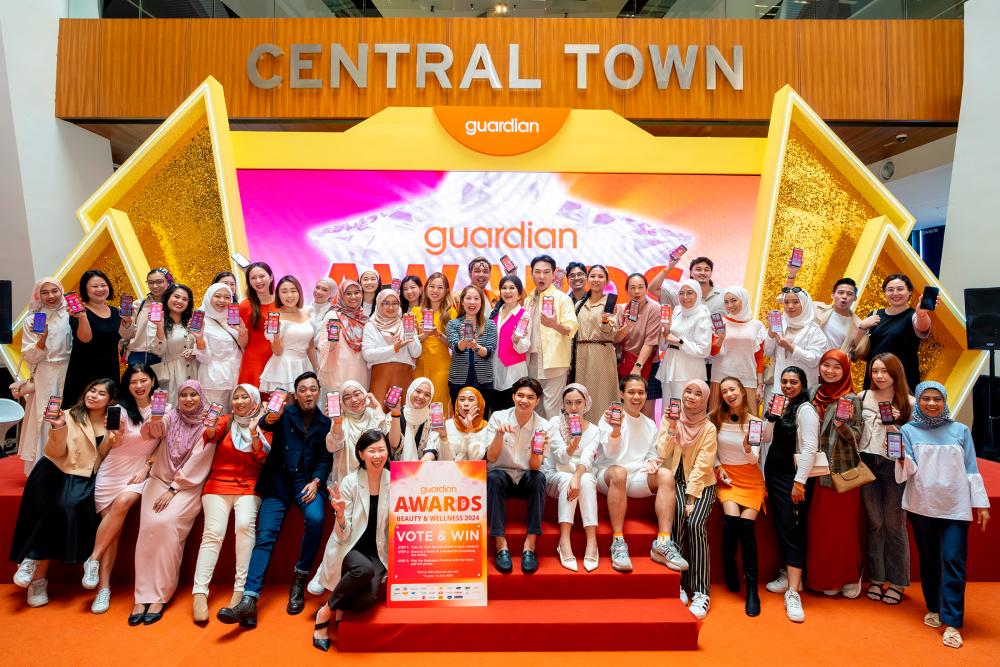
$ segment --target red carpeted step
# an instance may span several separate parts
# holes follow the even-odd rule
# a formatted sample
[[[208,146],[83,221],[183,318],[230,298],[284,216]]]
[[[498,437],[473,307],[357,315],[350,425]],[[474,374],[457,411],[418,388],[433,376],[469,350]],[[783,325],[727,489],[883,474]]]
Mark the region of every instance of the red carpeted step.
[[[599,600],[491,600],[487,607],[414,608],[404,609],[380,607],[360,615],[346,615],[339,625],[337,647],[340,652],[496,651],[629,650],[695,650],[701,623],[676,599],[614,599]]]
[[[597,570],[590,572],[583,570],[582,550],[577,554],[579,571],[575,572],[563,568],[556,557],[540,557],[538,570],[530,575],[523,574],[519,557],[513,557],[514,571],[509,574],[501,574],[496,570],[491,557],[488,562],[488,596],[492,605],[492,600],[539,599],[577,600],[586,599],[630,598],[646,599],[655,598],[678,598],[680,575],[660,564],[653,562],[646,554],[633,558],[633,571],[628,573],[617,572],[611,568],[610,558],[602,556]]]

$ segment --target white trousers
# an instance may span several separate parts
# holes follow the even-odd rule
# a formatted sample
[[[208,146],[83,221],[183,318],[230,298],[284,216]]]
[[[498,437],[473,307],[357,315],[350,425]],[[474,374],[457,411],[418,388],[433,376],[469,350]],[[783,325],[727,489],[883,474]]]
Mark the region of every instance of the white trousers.
[[[546,476],[546,492],[549,497],[558,498],[558,523],[574,523],[576,510],[578,503],[583,526],[596,526],[598,522],[596,479],[593,474],[587,472],[582,475],[580,482],[580,491],[577,499],[569,500],[567,495],[573,474],[566,472],[548,472]]]
[[[209,586],[227,530],[230,512],[235,511],[235,536],[236,568],[234,586],[234,592],[242,592],[247,575],[249,562],[255,541],[255,528],[257,515],[262,499],[254,495],[226,495],[208,494],[202,496],[204,515],[204,529],[195,571],[193,593],[209,594]]]

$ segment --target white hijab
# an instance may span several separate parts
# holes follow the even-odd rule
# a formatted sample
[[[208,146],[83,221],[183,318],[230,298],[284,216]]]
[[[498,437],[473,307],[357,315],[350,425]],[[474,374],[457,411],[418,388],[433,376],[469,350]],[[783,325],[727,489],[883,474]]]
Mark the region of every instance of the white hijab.
[[[240,417],[233,413],[231,431],[231,439],[236,450],[243,452],[251,452],[251,444],[250,425],[261,411],[261,396],[259,390],[255,387],[246,383],[238,385],[233,391],[233,395],[237,389],[243,389],[250,397],[252,406],[250,411],[246,416]],[[269,444],[262,438],[261,443],[266,451],[270,449]]]
[[[221,283],[214,283],[206,291],[202,299],[201,308],[204,312],[206,317],[215,321],[224,326],[228,326],[228,306],[232,301],[232,292],[227,284]],[[228,296],[227,302],[227,306],[221,309],[216,309],[213,304],[212,300],[215,294],[221,290],[225,290]]]
[[[694,319],[700,317],[710,317],[710,312],[707,306],[702,303],[702,296],[701,285],[693,279],[689,278],[680,282],[677,292],[678,294],[678,312],[675,313],[674,318],[689,318]],[[685,287],[689,287],[694,290],[697,296],[696,304],[690,308],[686,308],[680,303],[679,292]]]
[[[736,315],[732,316],[727,315],[731,320],[743,323],[749,321],[752,317],[751,312],[749,292],[741,286],[734,285],[725,289],[723,295],[731,295],[739,300],[741,304],[741,309]]]
[[[431,400],[433,400],[434,386],[430,379],[423,377],[418,377],[412,381],[406,392],[405,403],[402,411],[406,424],[406,428],[403,437],[402,461],[415,461],[419,459],[418,445],[416,441],[416,433],[419,428],[428,421],[430,414],[430,401],[426,407],[418,409],[411,405],[411,398],[413,393],[421,384],[425,384],[430,388]],[[429,432],[422,435],[427,436]]]
[[[322,283],[327,286],[329,290],[330,297],[327,302],[322,303],[314,301],[308,308],[311,323],[317,331],[323,326],[323,321],[336,300],[338,292],[338,285],[333,279],[326,277],[318,279],[316,283]]]
[[[783,312],[782,317],[786,332],[789,330],[797,331],[815,319],[815,309],[810,295],[805,290],[801,290],[795,293],[802,305],[802,311],[797,317],[790,317]],[[782,294],[782,303],[786,295]]]

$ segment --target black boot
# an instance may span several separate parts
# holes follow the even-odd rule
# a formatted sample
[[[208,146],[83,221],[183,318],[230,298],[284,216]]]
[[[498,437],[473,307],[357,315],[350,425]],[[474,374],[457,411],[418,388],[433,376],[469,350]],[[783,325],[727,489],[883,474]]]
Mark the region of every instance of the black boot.
[[[725,585],[732,592],[738,593],[740,589],[739,579],[736,562],[736,554],[740,539],[740,527],[741,517],[723,515],[722,559]]]
[[[755,532],[755,521],[743,518],[740,521],[739,531],[742,562],[747,591],[746,595],[745,612],[748,616],[755,617],[759,615],[761,610],[758,589],[758,553]]]
[[[234,624],[238,623],[242,627],[255,628],[257,624],[257,598],[252,596],[243,595],[238,604],[234,607],[224,607],[217,612],[217,619],[224,624]]]
[[[294,569],[293,580],[290,588],[288,604],[286,610],[289,615],[296,615],[302,612],[304,608],[304,591],[308,581],[309,573]]]

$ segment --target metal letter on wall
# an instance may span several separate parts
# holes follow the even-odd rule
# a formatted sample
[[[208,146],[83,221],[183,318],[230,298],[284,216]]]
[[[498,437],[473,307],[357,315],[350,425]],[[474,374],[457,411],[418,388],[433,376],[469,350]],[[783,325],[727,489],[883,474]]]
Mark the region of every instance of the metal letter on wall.
[[[305,54],[322,53],[322,46],[319,44],[301,44],[293,43],[291,47],[290,88],[299,88],[314,89],[323,87],[320,79],[303,78],[302,74],[313,69],[313,61],[302,57]]]
[[[276,74],[267,79],[263,79],[260,75],[257,66],[259,60],[264,54],[268,54],[275,58],[283,57],[284,51],[276,45],[271,43],[265,43],[257,46],[252,49],[248,57],[246,64],[247,75],[250,81],[255,87],[263,89],[270,89],[279,86],[283,80],[281,76]]]

